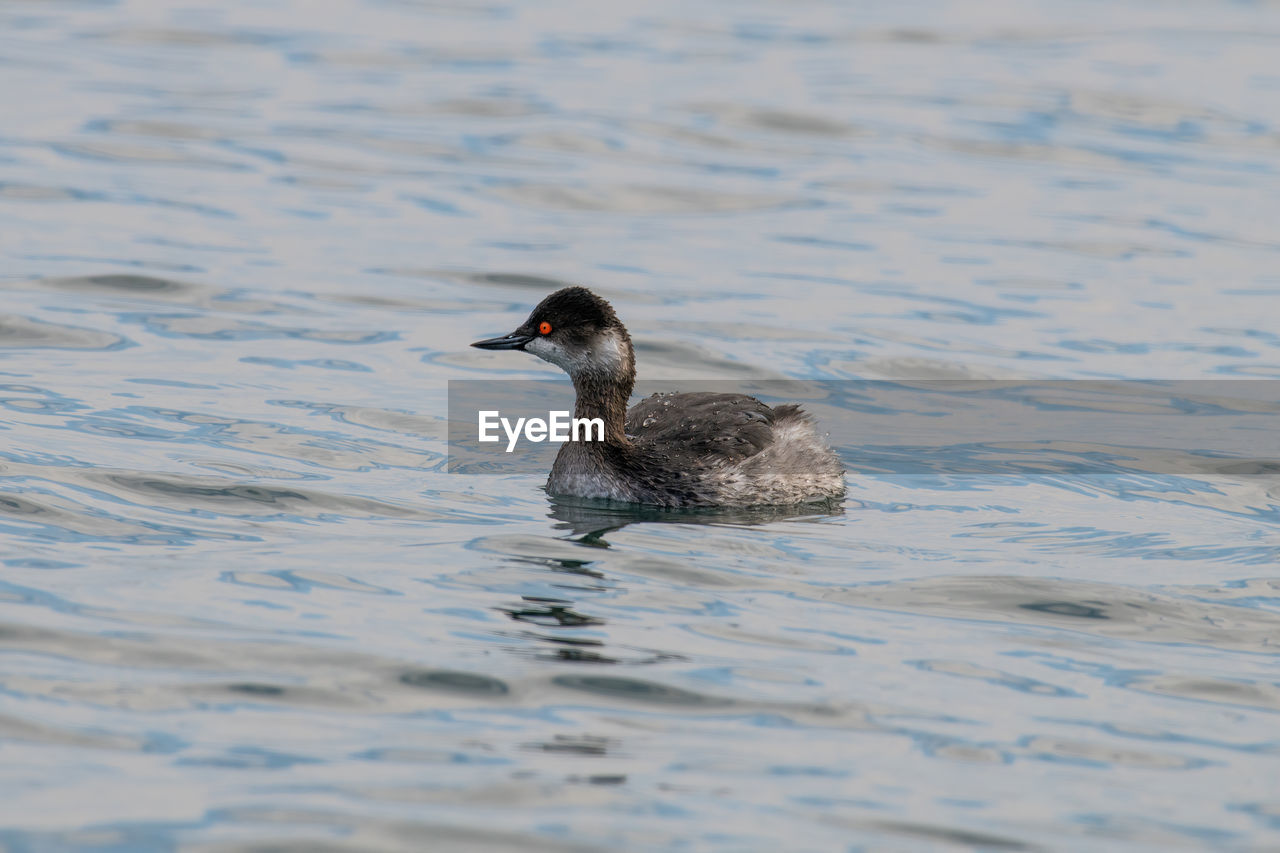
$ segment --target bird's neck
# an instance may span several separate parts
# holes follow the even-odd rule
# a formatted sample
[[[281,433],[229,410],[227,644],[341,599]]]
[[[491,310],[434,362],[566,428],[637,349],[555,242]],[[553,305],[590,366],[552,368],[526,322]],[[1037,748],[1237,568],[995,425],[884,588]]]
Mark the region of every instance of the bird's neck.
[[[627,406],[634,383],[634,374],[629,372],[623,376],[594,373],[582,373],[572,377],[576,395],[574,417],[591,419],[598,418],[603,421],[605,442],[609,444],[622,445],[629,444],[625,430]]]

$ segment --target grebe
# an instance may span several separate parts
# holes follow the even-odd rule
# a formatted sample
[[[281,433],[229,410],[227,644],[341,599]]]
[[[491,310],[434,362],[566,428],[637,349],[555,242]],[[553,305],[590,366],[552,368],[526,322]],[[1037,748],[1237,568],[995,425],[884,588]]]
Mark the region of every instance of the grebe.
[[[561,446],[546,486],[551,495],[599,498],[664,507],[736,507],[797,504],[839,498],[845,491],[844,470],[835,452],[816,434],[807,415],[797,405],[768,406],[751,396],[725,393],[657,393],[626,409],[635,382],[635,361],[630,336],[608,302],[583,287],[567,287],[546,297],[519,328],[507,335],[471,344],[486,350],[524,350],[567,371],[576,390],[575,417],[603,419],[604,441],[571,441]]]

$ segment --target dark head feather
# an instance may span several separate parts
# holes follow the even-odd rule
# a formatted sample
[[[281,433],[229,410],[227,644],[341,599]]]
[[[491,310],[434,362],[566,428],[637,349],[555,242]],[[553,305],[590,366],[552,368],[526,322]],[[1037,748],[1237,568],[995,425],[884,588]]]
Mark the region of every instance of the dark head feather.
[[[533,325],[547,320],[554,329],[577,330],[588,332],[622,327],[622,325],[612,307],[607,301],[581,286],[571,286],[555,292],[546,297],[531,313],[529,320]]]

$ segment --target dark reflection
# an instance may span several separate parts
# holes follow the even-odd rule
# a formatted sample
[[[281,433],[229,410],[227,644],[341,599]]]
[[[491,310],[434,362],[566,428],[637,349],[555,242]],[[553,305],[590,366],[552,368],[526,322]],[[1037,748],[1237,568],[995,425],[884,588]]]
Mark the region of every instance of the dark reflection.
[[[1024,609],[1077,618],[1100,619],[1110,619],[1105,610],[1105,603],[1097,601],[1078,602],[1064,601],[1049,601],[1045,602],[1023,603],[1018,606]]]
[[[479,283],[518,287],[526,287],[550,291],[559,289],[570,285],[571,283],[563,280],[537,275],[517,273],[490,272],[492,273],[479,273],[467,277],[471,280]]]
[[[257,683],[236,683],[227,686],[227,690],[231,692],[259,696],[271,696],[276,697],[284,695],[285,689],[280,686]]]
[[[505,683],[495,678],[474,673],[443,670],[410,670],[400,674],[399,681],[407,686],[428,689],[436,689],[499,695],[509,693],[509,688]]]
[[[900,834],[925,840],[974,849],[1024,851],[1043,849],[1038,846],[1025,843],[1019,840],[987,833],[919,823],[880,820],[872,822],[870,826],[892,834]]]
[[[227,485],[211,486],[173,480],[164,480],[148,477],[139,477],[119,474],[106,478],[125,488],[140,492],[147,492],[166,497],[194,497],[218,500],[245,501],[268,504],[282,504],[307,501],[307,497],[302,492],[251,485]]]
[[[731,700],[680,689],[654,682],[617,676],[585,675],[562,675],[552,679],[553,684],[570,689],[588,692],[613,699],[628,700],[655,704],[708,707],[724,707],[733,704]]]
[[[537,655],[541,659],[575,663],[613,664],[622,663],[619,659],[606,656],[599,653],[573,648],[559,648],[547,654]]]
[[[574,776],[567,777],[567,781],[571,783],[581,783],[597,785],[620,785],[626,783],[627,777],[625,774],[605,774],[603,775],[592,775],[584,777]]]
[[[965,619],[971,618],[1070,630],[1138,642],[1203,646],[1212,649],[1275,654],[1276,637],[1280,635],[1280,615],[1260,607],[1205,601],[1178,591],[1162,592],[1094,582],[1001,575],[965,577],[944,576],[910,581],[863,585],[824,593],[824,599],[853,605]]]
[[[360,345],[382,343],[395,340],[398,333],[385,331],[329,330],[300,327],[277,327],[264,322],[231,318],[220,318],[205,314],[183,313],[160,314],[144,313],[123,315],[122,319],[142,325],[151,333],[164,337],[229,342],[284,340],[298,340],[341,345]]]
[[[587,734],[579,735],[569,735],[557,734],[551,741],[525,744],[526,748],[547,752],[562,753],[591,756],[602,756],[607,754],[612,746],[617,746],[617,742],[607,737]]]
[[[187,513],[210,512],[222,515],[245,515],[264,512],[283,513],[301,517],[320,518],[335,514],[349,517],[390,518],[424,517],[420,511],[357,496],[244,483],[227,478],[205,476],[163,475],[140,472],[96,470],[82,474],[84,479],[106,487],[128,502],[178,509]]]
[[[0,494],[0,512],[19,515],[36,515],[51,512],[48,508],[34,502],[9,494]]]
[[[553,647],[547,651],[534,656],[539,659],[563,662],[597,664],[650,664],[670,660],[679,660],[684,659],[676,655],[656,652],[646,652],[629,656],[612,656],[596,651],[605,645],[602,640],[576,637],[559,637],[529,633],[524,635],[530,639],[545,642]]]
[[[569,530],[574,536],[582,536],[580,543],[608,547],[602,536],[631,524],[644,522],[715,525],[759,525],[777,521],[827,518],[844,514],[843,499],[835,499],[788,506],[670,509],[607,500],[566,497],[549,497],[550,509],[548,515],[559,522],[556,529]]]
[[[603,549],[612,547],[603,537],[630,524],[645,522],[709,525],[756,525],[785,520],[814,520],[843,514],[842,499],[782,507],[671,510],[605,500],[550,497],[548,516],[557,521],[556,529],[569,531],[577,545]],[[648,665],[663,661],[684,659],[679,655],[646,648],[612,646],[606,650],[604,640],[571,635],[582,630],[605,625],[607,621],[582,610],[579,601],[539,596],[522,596],[520,603],[496,608],[514,621],[560,632],[560,636],[528,632],[523,636],[547,645],[534,657],[557,662],[604,665]],[[572,680],[558,683],[578,689],[615,693],[650,701],[689,704],[723,703],[721,699],[708,699],[646,682],[611,679],[600,681]],[[612,587],[604,573],[593,567],[592,551],[584,551],[584,558],[512,556],[512,561],[540,566],[550,571],[599,579],[602,583],[590,586],[555,585],[571,594],[604,592]]]
[[[83,291],[104,290],[131,293],[188,293],[198,290],[197,286],[179,281],[142,275],[118,274],[103,274],[87,276],[45,279],[40,283],[52,288]]]
[[[603,579],[605,574],[591,567],[591,561],[560,558],[547,559],[517,558],[517,562],[532,563],[545,566],[553,571],[586,576],[598,579]],[[607,543],[585,542],[581,544],[596,545],[600,547],[607,547]],[[579,587],[591,589],[603,589],[595,585],[594,587]]]
[[[1234,461],[1223,464],[1213,464],[1212,460],[1207,460],[1204,464],[1204,472],[1210,474],[1217,474],[1225,476],[1273,476],[1280,475],[1280,463],[1268,460],[1254,460]]]
[[[122,349],[133,344],[124,337],[108,332],[83,327],[50,323],[24,316],[0,314],[0,348],[11,349],[52,349],[109,351]]]
[[[512,619],[547,626],[574,627],[603,624],[603,620],[571,610],[572,602],[561,600],[546,599],[528,596],[523,596],[524,601],[529,602],[529,606],[503,609]]]

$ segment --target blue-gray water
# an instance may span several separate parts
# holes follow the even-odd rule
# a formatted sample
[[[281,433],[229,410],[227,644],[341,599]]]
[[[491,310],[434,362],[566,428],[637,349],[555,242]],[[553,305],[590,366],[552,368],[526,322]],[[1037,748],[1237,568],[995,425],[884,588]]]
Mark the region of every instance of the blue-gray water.
[[[549,504],[538,476],[477,477],[445,473],[446,380],[554,376],[521,354],[469,351],[467,342],[507,331],[561,281],[588,284],[612,300],[638,340],[641,376],[650,379],[1034,378],[1220,379],[1280,376],[1280,6],[1263,2],[796,3],[395,2],[17,2],[0,5],[0,847],[8,850],[454,850],[1219,849],[1280,847],[1280,487],[1274,477],[980,478],[853,476],[842,513],[797,518],[643,519],[596,538],[574,508]]]

